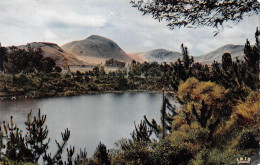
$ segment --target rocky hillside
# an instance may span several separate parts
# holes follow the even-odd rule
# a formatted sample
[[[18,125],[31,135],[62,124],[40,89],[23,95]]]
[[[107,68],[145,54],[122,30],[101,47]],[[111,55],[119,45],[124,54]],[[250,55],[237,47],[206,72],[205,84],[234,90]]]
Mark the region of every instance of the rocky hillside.
[[[235,60],[236,58],[236,57],[241,60],[245,59],[244,58],[244,46],[242,45],[237,45],[230,44],[223,46],[217,49],[203,55],[195,57],[195,61],[197,61],[206,64],[212,64],[214,60],[221,62],[222,56],[226,51],[232,55],[232,59]]]
[[[89,63],[94,64],[98,64],[103,63],[104,65],[105,60],[109,59],[113,59],[124,62],[129,63],[133,60],[113,41],[107,38],[100,36],[96,35],[92,35],[84,40],[70,42],[62,46],[63,49],[75,55],[82,60]]]
[[[146,61],[149,62],[159,62],[157,63],[168,62],[166,63],[174,62],[179,58],[181,58],[181,53],[173,51],[171,51],[163,49],[156,49],[151,51],[142,53],[136,53],[130,54],[128,55],[137,61],[142,62]]]
[[[55,61],[58,66],[71,65],[82,65],[87,64],[72,54],[65,51],[60,47],[56,44],[55,43],[39,42],[32,42],[34,43],[29,43],[32,48],[36,49],[41,48],[43,51],[44,57],[51,57]],[[27,45],[21,45],[23,46],[18,46],[18,48],[25,49]]]

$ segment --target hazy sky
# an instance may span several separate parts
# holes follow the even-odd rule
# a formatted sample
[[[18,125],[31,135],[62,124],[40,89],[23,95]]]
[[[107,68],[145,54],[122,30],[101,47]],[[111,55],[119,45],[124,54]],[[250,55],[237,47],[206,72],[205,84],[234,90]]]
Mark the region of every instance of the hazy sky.
[[[159,22],[153,19],[150,15],[144,16],[135,8],[131,7],[130,0],[0,0],[0,41],[3,46],[18,45],[25,44],[31,42],[54,42],[61,46],[66,43],[71,41],[84,39],[93,34],[100,35],[111,39],[117,43],[121,48],[127,52],[143,52],[159,48],[163,48],[176,51],[180,51],[180,46],[183,42],[189,49],[191,55],[200,55],[217,48],[226,44],[245,44],[247,37],[254,44],[254,35],[256,27],[260,25],[260,15],[246,18],[240,23],[231,28],[227,28],[214,38],[212,33],[215,29],[206,27],[194,29],[186,29],[184,28],[171,30],[167,27],[165,22]]]

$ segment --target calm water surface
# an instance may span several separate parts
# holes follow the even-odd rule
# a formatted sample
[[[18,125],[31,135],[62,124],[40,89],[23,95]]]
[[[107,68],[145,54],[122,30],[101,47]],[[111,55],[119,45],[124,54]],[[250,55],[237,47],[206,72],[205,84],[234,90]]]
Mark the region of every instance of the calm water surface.
[[[159,121],[160,113],[160,109],[162,101],[162,95],[158,93],[157,94],[141,93],[125,93],[123,94],[102,94],[68,97],[29,100],[7,101],[0,101],[0,122],[9,120],[10,116],[13,115],[15,123],[24,130],[24,123],[27,119],[27,115],[32,108],[33,116],[37,114],[39,108],[41,109],[42,113],[47,115],[47,119],[46,123],[48,126],[51,143],[50,151],[55,150],[54,138],[61,142],[61,137],[60,133],[64,131],[66,127],[71,130],[71,135],[67,147],[70,145],[75,146],[76,152],[79,152],[79,148],[86,148],[90,157],[93,153],[100,141],[106,145],[108,149],[111,148],[115,148],[114,143],[122,138],[130,138],[130,134],[134,129],[134,122],[135,120],[138,124],[145,114],[149,119],[154,118]]]

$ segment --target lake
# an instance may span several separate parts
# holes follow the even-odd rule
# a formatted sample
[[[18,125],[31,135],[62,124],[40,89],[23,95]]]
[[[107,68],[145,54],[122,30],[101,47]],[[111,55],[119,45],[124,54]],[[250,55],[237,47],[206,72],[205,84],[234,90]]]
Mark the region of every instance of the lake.
[[[71,135],[66,147],[75,146],[76,153],[78,153],[80,148],[86,148],[88,153],[88,157],[92,156],[97,146],[100,141],[106,145],[108,149],[115,147],[114,143],[122,138],[131,138],[130,134],[134,129],[134,120],[138,124],[145,114],[150,119],[154,118],[159,121],[160,117],[160,110],[162,102],[162,94],[156,93],[130,93],[116,94],[109,93],[105,94],[98,94],[78,96],[68,97],[26,100],[4,101],[0,101],[0,122],[4,121],[9,121],[11,115],[14,115],[14,122],[17,123],[18,127],[25,130],[24,122],[27,120],[27,115],[32,108],[33,116],[37,114],[39,107],[42,113],[47,115],[46,125],[48,125],[49,133],[49,137],[51,138],[50,151],[54,151],[56,147],[55,140],[61,141],[61,133],[68,127],[71,131]]]

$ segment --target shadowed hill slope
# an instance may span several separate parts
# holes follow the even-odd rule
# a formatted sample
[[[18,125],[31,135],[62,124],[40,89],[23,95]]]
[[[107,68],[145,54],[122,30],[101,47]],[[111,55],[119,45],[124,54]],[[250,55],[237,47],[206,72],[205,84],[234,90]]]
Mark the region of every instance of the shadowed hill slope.
[[[63,49],[71,53],[72,53],[81,59],[89,63],[96,64],[104,63],[106,59],[113,59],[129,63],[133,60],[129,57],[115,42],[107,38],[100,36],[96,35],[92,35],[84,40],[70,42],[62,46]]]
[[[75,56],[72,54],[65,51],[60,47],[56,44],[55,43],[41,42],[32,42],[34,43],[29,43],[30,46],[34,49],[42,48],[44,57],[50,57],[55,61],[58,66],[71,65],[85,65],[86,63],[79,59]],[[25,47],[29,44],[25,45],[17,46],[18,48],[23,49],[27,49]]]

